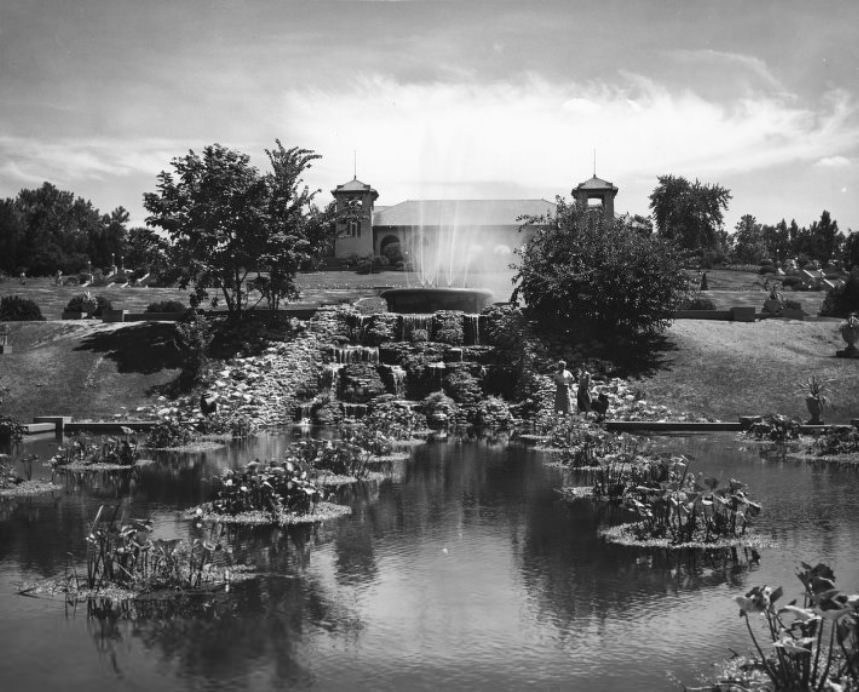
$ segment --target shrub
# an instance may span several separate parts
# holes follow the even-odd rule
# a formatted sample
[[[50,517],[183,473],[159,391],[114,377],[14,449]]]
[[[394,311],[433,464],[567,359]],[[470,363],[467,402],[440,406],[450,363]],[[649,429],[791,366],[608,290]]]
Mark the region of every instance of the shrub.
[[[758,273],[762,275],[773,274],[777,271],[775,267],[769,264],[759,266]]]
[[[788,275],[781,278],[783,288],[787,288],[796,289],[802,287],[804,283],[801,277],[794,275]]]
[[[369,363],[354,363],[346,365],[340,372],[341,394],[343,401],[354,403],[366,403],[375,397],[385,393],[386,389],[376,366]]]
[[[110,300],[103,296],[96,296],[96,308],[93,314],[96,317],[101,317],[105,311],[108,311],[112,310],[112,304]]]
[[[193,432],[189,426],[178,422],[168,420],[159,423],[149,430],[146,442],[146,447],[159,449],[164,448],[182,447],[190,443],[193,438]]]
[[[551,222],[552,228],[534,234],[517,253],[522,257],[514,280],[516,285],[511,300],[523,299],[528,315],[550,329],[584,320],[592,323],[608,333],[633,337],[653,335],[667,326],[688,289],[689,279],[684,267],[684,256],[675,244],[662,238],[631,233],[622,224],[581,213],[576,207],[559,200],[556,219]],[[533,223],[546,224],[545,220],[532,219]]]
[[[683,301],[680,305],[680,310],[717,310],[716,305],[712,299],[704,296],[696,296]]]
[[[16,419],[4,415],[0,415],[0,444],[5,445],[16,445],[22,440],[24,429]]]
[[[513,419],[509,406],[505,400],[495,396],[491,396],[480,401],[478,405],[475,417],[475,423],[482,426],[504,428],[508,426],[512,423]]]
[[[187,308],[181,301],[173,300],[167,300],[163,301],[158,301],[150,303],[146,308],[145,312],[149,313],[158,312],[164,313],[165,312],[183,312],[187,310]]]
[[[846,317],[849,313],[859,311],[859,270],[853,270],[845,283],[836,286],[828,291],[820,309],[820,315],[827,316]]]
[[[370,318],[369,324],[364,331],[362,342],[371,345],[377,345],[396,340],[396,329],[399,319],[398,315],[391,313],[377,313]]]
[[[773,442],[782,443],[789,440],[795,440],[799,438],[802,422],[797,419],[792,419],[780,414],[769,414],[760,421],[752,424],[747,434],[753,436],[757,439],[768,439]]]
[[[453,399],[452,399],[443,392],[433,392],[426,397],[421,403],[421,409],[426,417],[428,424],[435,426],[443,426],[454,422],[457,414],[457,406]]]
[[[65,308],[65,311],[70,312],[77,312],[90,314],[94,313],[98,306],[96,299],[88,291],[74,296],[69,300]]]
[[[45,320],[38,305],[31,299],[21,297],[16,295],[2,297],[4,298],[0,299],[0,321],[8,322],[15,321],[43,321]]]
[[[176,328],[174,334],[174,344],[182,359],[182,379],[186,385],[199,382],[204,369],[208,362],[208,351],[213,339],[213,335],[211,325],[204,316],[200,315],[195,311],[189,311],[183,320],[176,323]]]
[[[436,312],[433,323],[433,340],[438,342],[456,346],[461,345],[464,341],[463,318],[458,312]]]
[[[455,369],[444,377],[444,390],[457,404],[465,406],[475,406],[483,397],[483,393],[478,379],[464,369]]]

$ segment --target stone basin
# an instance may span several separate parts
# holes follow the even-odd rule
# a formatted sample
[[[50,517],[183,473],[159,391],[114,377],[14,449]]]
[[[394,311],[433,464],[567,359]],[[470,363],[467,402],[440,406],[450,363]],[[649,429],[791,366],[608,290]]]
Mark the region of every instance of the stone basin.
[[[468,313],[478,313],[493,301],[493,292],[487,289],[463,288],[444,288],[422,287],[420,288],[396,288],[384,291],[380,295],[387,303],[389,311],[402,314],[431,313],[441,310],[456,310]]]

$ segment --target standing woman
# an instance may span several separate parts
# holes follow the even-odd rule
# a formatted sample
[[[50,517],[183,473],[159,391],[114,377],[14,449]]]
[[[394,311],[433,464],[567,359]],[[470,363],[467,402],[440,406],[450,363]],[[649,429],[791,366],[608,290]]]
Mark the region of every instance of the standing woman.
[[[591,410],[591,395],[590,391],[591,377],[589,372],[583,367],[578,378],[577,397],[577,407],[579,412],[586,413]]]
[[[555,399],[555,413],[567,414],[571,413],[571,403],[570,386],[574,379],[572,373],[566,369],[566,362],[561,359],[558,363],[556,371],[553,373],[552,378],[556,386]]]

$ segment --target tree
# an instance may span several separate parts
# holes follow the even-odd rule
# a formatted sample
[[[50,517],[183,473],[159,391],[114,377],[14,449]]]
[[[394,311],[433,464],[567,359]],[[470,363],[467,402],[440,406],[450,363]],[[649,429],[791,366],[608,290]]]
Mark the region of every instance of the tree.
[[[521,263],[515,267],[513,303],[521,296],[529,316],[546,325],[571,324],[580,318],[590,321],[607,332],[627,336],[651,335],[666,327],[688,288],[688,278],[683,269],[683,253],[673,241],[632,232],[621,223],[583,212],[559,197],[556,217],[552,219],[529,219],[528,224],[537,226],[537,230],[517,253],[521,256]]]
[[[736,259],[741,263],[758,264],[765,258],[769,256],[762,229],[753,215],[745,214],[737,223],[735,229],[733,253]]]
[[[650,204],[658,234],[663,238],[674,240],[684,249],[699,251],[710,249],[719,249],[719,232],[722,228],[724,211],[726,211],[731,195],[730,191],[716,184],[710,185],[700,183],[697,179],[692,183],[682,177],[665,175],[658,178],[659,183],[650,196]]]
[[[256,272],[255,284],[272,307],[276,307],[281,299],[297,295],[293,277],[310,249],[305,236],[313,195],[302,183],[301,176],[319,156],[308,150],[296,148],[285,149],[278,140],[275,149],[266,151],[273,171],[262,176],[250,163],[247,155],[216,144],[205,147],[201,155],[193,151],[172,161],[174,173],[163,171],[158,177],[157,192],[144,194],[144,206],[150,214],[146,223],[166,230],[171,242],[169,253],[170,262],[180,273],[179,282],[182,287],[194,284],[196,303],[208,297],[208,288],[220,291],[231,317],[241,317],[248,306],[249,288],[247,283],[250,272]],[[212,298],[212,306],[219,304],[217,295]]]
[[[774,226],[766,224],[761,226],[761,231],[767,250],[768,256],[780,263],[788,259],[791,254],[789,231],[786,221],[783,219]]]
[[[821,214],[820,220],[813,222],[809,229],[810,241],[810,256],[824,263],[836,256],[839,252],[844,239],[843,235],[839,231],[837,222],[832,220],[828,211],[824,210]]]

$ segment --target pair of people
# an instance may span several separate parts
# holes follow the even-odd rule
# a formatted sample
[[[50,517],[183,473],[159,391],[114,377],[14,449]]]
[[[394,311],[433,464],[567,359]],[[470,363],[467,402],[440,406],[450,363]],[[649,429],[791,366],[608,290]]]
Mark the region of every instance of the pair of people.
[[[576,405],[579,412],[586,413],[591,410],[591,396],[590,389],[591,377],[589,372],[583,368],[577,370],[575,377],[566,367],[566,361],[560,360],[552,377],[556,386],[555,401],[555,413],[571,414],[572,405],[570,387],[575,379],[577,383]]]

